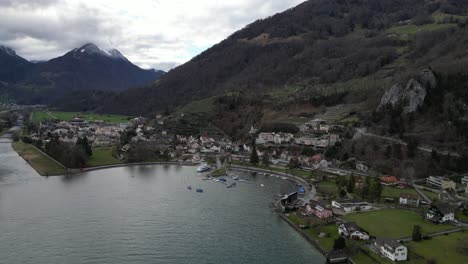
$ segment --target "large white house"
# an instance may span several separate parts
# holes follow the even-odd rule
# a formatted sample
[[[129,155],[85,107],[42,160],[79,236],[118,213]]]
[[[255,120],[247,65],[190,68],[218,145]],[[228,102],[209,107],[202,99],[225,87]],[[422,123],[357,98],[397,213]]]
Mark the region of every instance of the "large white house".
[[[338,233],[343,236],[349,237],[350,239],[359,240],[368,240],[369,238],[369,234],[363,230],[354,222],[347,222],[345,223],[341,223],[338,227]]]
[[[355,211],[363,211],[372,209],[372,207],[369,203],[361,201],[355,200],[333,200],[332,202],[332,206],[336,208],[342,209],[343,211],[347,213]]]
[[[455,211],[454,207],[449,204],[440,202],[435,202],[437,203],[432,204],[426,215],[426,218],[431,221],[435,223],[443,223],[445,222],[454,220],[454,217]]]
[[[445,177],[437,176],[428,176],[430,177],[426,178],[426,184],[443,190],[450,189],[456,190],[456,183],[453,181]]]
[[[407,260],[407,256],[408,252],[407,247],[395,240],[391,239],[376,238],[375,242],[375,246],[379,253],[383,256],[393,261],[403,261]]]

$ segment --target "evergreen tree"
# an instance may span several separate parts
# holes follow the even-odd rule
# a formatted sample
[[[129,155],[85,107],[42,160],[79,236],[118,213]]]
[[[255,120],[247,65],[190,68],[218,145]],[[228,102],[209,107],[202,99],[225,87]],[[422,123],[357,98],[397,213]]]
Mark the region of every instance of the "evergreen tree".
[[[253,145],[252,150],[250,158],[250,163],[254,165],[257,165],[259,163],[259,159],[256,149],[255,145],[254,147]]]
[[[347,185],[346,190],[348,193],[352,193],[354,192],[355,184],[355,179],[354,174],[351,174],[348,180],[348,181]]]
[[[343,188],[340,188],[340,189],[339,193],[340,197],[344,198],[342,197],[346,197],[347,193]]]
[[[413,241],[420,241],[422,240],[421,227],[419,225],[415,225],[413,229],[412,238]]]
[[[372,199],[374,199],[379,200],[381,196],[383,189],[382,185],[381,184],[379,179],[378,178],[374,178],[372,186],[371,193]]]
[[[76,146],[82,147],[86,154],[86,155],[91,156],[92,156],[92,149],[86,136],[83,138],[78,138],[77,143],[76,141]]]
[[[362,187],[361,194],[361,198],[365,199],[369,197],[370,185],[370,177],[366,177],[365,181]]]
[[[266,152],[265,152],[262,157],[262,164],[266,166],[269,166],[271,162],[270,161],[270,155]]]
[[[340,236],[338,238],[334,240],[333,248],[334,250],[338,250],[346,248],[346,241],[344,237]]]

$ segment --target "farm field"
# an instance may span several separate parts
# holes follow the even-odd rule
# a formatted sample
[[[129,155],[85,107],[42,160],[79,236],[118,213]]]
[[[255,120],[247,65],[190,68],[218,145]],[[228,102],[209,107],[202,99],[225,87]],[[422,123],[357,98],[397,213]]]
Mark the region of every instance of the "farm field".
[[[335,182],[333,181],[322,181],[317,184],[317,191],[320,193],[328,195],[338,195],[338,187],[337,187]]]
[[[447,260],[450,260],[450,263],[466,263],[468,258],[468,232],[459,232],[446,235],[438,236],[433,238],[429,240],[425,240],[418,242],[411,242],[407,244],[409,251],[419,256],[423,257],[426,261],[432,259],[436,261],[436,263],[446,263]]]
[[[415,25],[408,25],[398,26],[392,27],[387,30],[388,33],[398,34],[399,35],[401,39],[407,39],[412,36],[416,34],[416,33],[428,31],[434,31],[443,29],[447,29],[452,27],[456,27],[456,24],[426,24],[421,26]]]
[[[418,225],[421,226],[422,233],[425,234],[432,233],[440,231],[453,229],[453,227],[449,225],[436,225],[427,221],[419,214],[413,211],[397,209],[387,209],[375,211],[349,214],[343,217],[344,220],[356,222],[360,227],[369,232],[371,236],[393,238],[397,239],[411,236],[414,225]]]
[[[118,115],[99,114],[89,113],[69,112],[47,111],[36,111],[32,113],[31,121],[36,122],[42,122],[48,120],[53,120],[68,121],[72,119],[77,116],[81,116],[86,121],[92,121],[101,120],[108,123],[124,123],[128,122],[129,118],[128,116]]]

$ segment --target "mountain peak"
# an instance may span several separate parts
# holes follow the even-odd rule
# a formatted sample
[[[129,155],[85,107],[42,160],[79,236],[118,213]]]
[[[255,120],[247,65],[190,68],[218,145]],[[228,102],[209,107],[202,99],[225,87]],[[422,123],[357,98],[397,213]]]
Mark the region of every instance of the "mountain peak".
[[[99,47],[92,43],[88,43],[77,49],[75,49],[75,52],[90,54],[97,54],[106,55],[106,53],[100,49],[99,48]]]
[[[8,55],[13,56],[17,56],[16,52],[12,49],[6,46],[2,45],[0,45],[0,52],[3,52],[7,54]]]
[[[116,59],[120,59],[128,61],[127,60],[127,58],[120,53],[117,49],[111,49],[107,51],[102,50],[96,45],[92,43],[87,43],[81,47],[73,50],[74,54],[95,54],[104,56]]]

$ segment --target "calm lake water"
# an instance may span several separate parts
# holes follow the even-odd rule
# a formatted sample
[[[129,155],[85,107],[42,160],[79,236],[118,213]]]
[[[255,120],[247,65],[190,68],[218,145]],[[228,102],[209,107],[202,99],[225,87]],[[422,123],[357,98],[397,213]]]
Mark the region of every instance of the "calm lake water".
[[[273,212],[269,206],[274,195],[293,187],[291,183],[277,178],[260,176],[252,177],[253,184],[241,183],[235,188],[228,189],[223,185],[209,181],[202,181],[193,167],[169,166],[139,166],[109,169],[70,176],[44,178],[38,175],[13,151],[9,143],[0,143],[0,263],[58,263],[62,264],[105,263],[166,263],[170,264],[191,263],[269,263],[325,263],[324,258],[307,242]],[[205,189],[204,194],[187,190],[186,185]]]

